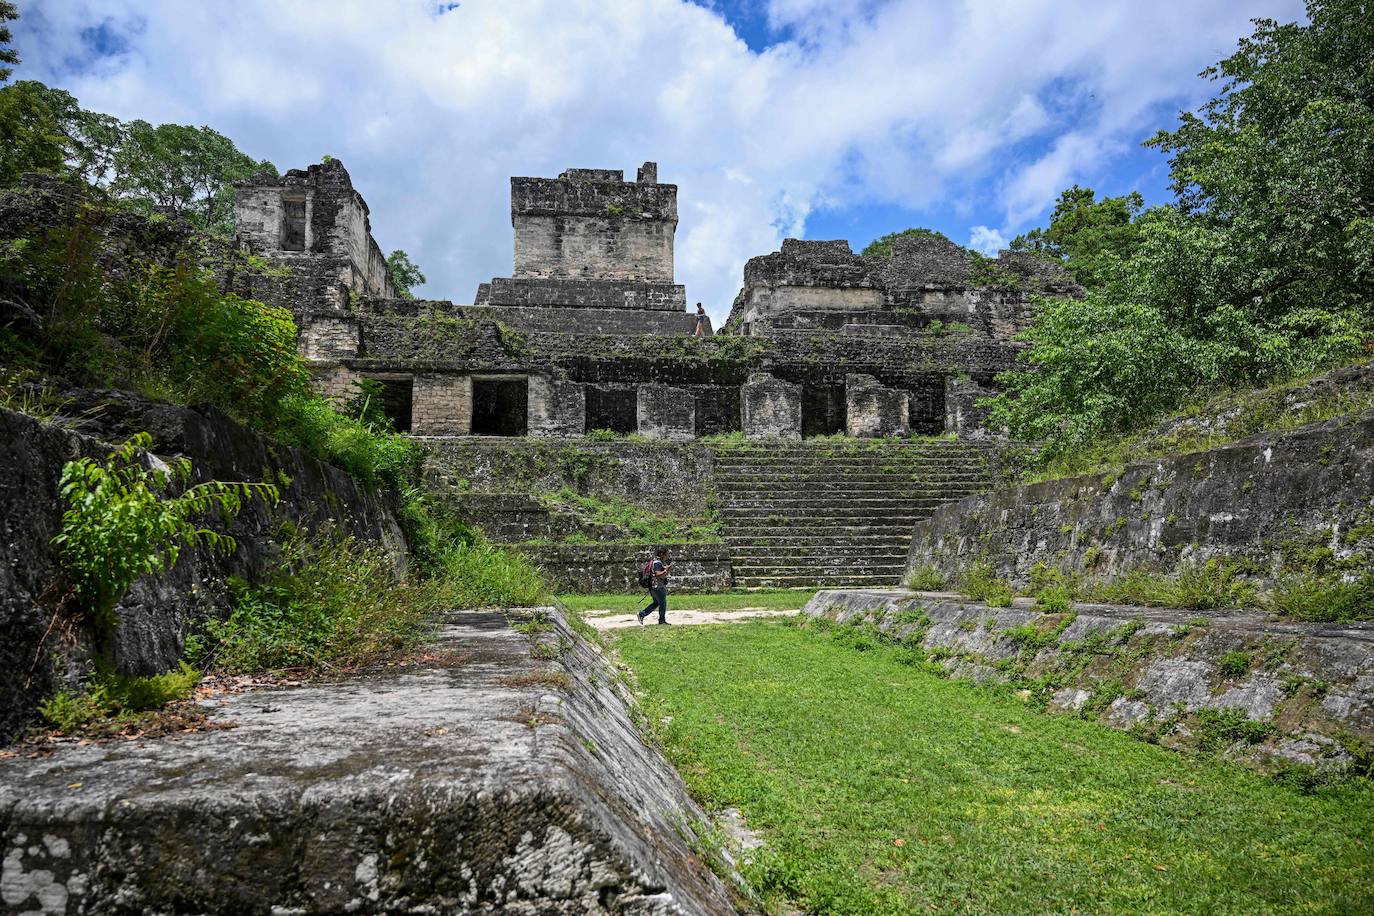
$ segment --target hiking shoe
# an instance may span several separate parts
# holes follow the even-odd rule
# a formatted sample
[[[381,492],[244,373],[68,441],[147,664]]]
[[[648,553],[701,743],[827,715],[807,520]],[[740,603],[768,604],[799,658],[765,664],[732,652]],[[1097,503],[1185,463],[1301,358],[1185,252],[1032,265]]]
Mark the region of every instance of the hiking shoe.
[[[668,621],[664,620],[663,621],[659,621],[658,625],[670,625]]]
[[[645,619],[643,615],[636,614],[638,626],[645,626]]]

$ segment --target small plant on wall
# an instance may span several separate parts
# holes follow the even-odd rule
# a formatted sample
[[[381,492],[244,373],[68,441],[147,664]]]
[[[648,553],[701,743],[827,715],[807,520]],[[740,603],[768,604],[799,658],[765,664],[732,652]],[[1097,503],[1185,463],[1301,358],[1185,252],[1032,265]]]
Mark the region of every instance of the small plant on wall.
[[[202,546],[228,555],[238,548],[234,538],[205,526],[204,519],[215,512],[225,525],[235,518],[248,500],[257,497],[275,505],[280,495],[272,484],[210,481],[192,486],[173,496],[169,491],[187,486],[193,469],[188,459],[173,460],[165,469],[144,467],[144,454],[153,442],[147,433],[137,433],[101,462],[86,457],[65,463],[58,491],[64,507],[61,532],[53,539],[66,578],[73,593],[104,643],[117,625],[114,608],[129,587],[141,576],[171,569],[185,546]]]

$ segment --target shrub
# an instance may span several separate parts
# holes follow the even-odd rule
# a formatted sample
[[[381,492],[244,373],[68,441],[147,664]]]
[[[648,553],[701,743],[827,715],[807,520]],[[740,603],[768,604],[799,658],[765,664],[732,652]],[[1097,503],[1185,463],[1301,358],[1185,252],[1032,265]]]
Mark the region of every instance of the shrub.
[[[458,544],[445,553],[438,582],[438,597],[445,607],[458,608],[483,607],[523,607],[535,605],[547,599],[548,593],[539,572],[526,556],[492,546],[482,540],[464,544]]]
[[[907,577],[906,587],[916,591],[942,591],[946,584],[943,574],[931,564],[925,564],[910,572]]]
[[[1061,585],[1052,585],[1044,588],[1037,593],[1035,600],[1035,604],[1038,609],[1046,613],[1065,613],[1071,608],[1071,598],[1068,589]]]
[[[1374,572],[1366,572],[1358,579],[1351,582],[1310,579],[1290,579],[1280,583],[1269,596],[1267,604],[1272,611],[1282,616],[1302,621],[1341,623],[1374,619]]]
[[[238,546],[232,537],[201,526],[200,519],[214,510],[225,523],[237,516],[245,500],[258,496],[274,503],[279,496],[274,485],[211,481],[195,485],[176,496],[165,495],[170,488],[186,486],[193,468],[187,459],[172,460],[167,471],[145,469],[140,462],[152,439],[147,433],[138,433],[109,455],[104,464],[84,457],[63,465],[59,494],[65,506],[61,532],[54,538],[64,573],[99,629],[107,634],[114,626],[113,608],[130,585],[141,576],[171,568],[175,564],[183,546],[201,546],[231,554]]]
[[[1088,583],[1082,586],[1080,597],[1086,600],[1129,605],[1172,607],[1199,610],[1210,610],[1249,606],[1256,603],[1258,595],[1254,586],[1242,578],[1240,567],[1231,560],[1214,558],[1202,564],[1192,563],[1181,564],[1173,577],[1138,567],[1115,579]]]
[[[199,661],[231,673],[296,667],[326,669],[364,664],[414,644],[442,604],[436,587],[398,578],[392,557],[381,547],[346,538],[319,537],[312,543],[296,537],[283,545],[283,563],[274,575],[256,586],[235,578],[229,582],[233,606],[227,620],[208,622]]]
[[[85,692],[60,691],[39,705],[39,711],[45,720],[63,733],[71,733],[96,720],[109,717],[126,717],[131,714],[156,709],[188,697],[200,679],[200,674],[183,661],[175,670],[152,676],[128,676],[113,671],[106,662],[97,665]]]
[[[1012,604],[1013,593],[1009,583],[998,577],[992,565],[986,562],[973,563],[965,572],[961,580],[961,591],[971,599],[984,601],[989,607],[1006,607]]]
[[[1245,677],[1249,672],[1253,663],[1253,659],[1250,653],[1240,650],[1232,650],[1222,655],[1218,662],[1218,670],[1225,678],[1236,679]]]
[[[339,467],[363,482],[401,488],[417,479],[424,452],[407,437],[372,427],[335,410],[326,399],[312,395],[296,395],[283,400],[279,406],[273,433],[283,440]]]
[[[1198,712],[1198,723],[1199,745],[1206,750],[1217,750],[1227,745],[1239,742],[1253,744],[1261,742],[1273,732],[1273,726],[1269,723],[1251,720],[1242,709],[1230,707],[1222,709],[1203,709]]]

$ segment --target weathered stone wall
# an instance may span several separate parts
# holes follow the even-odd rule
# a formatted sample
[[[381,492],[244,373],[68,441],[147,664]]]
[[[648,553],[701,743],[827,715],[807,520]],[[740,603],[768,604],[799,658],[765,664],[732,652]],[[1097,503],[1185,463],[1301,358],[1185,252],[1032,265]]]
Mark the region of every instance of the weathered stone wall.
[[[423,441],[429,455],[425,464],[426,477],[441,491],[452,488],[456,493],[551,493],[565,486],[587,495],[625,499],[653,510],[677,516],[705,516],[712,498],[713,456],[708,447],[694,443],[627,441],[594,442],[582,438],[554,439],[494,440],[477,438]]]
[[[1350,765],[1356,755],[1368,756],[1374,743],[1374,629],[1366,624],[1346,626],[1277,622],[1258,615],[1234,613],[1198,619],[1193,611],[1078,604],[1067,614],[1045,614],[1034,609],[1029,599],[1018,599],[1012,608],[994,608],[954,596],[889,589],[821,591],[802,612],[849,626],[871,627],[893,641],[917,646],[936,657],[950,675],[980,682],[1025,681],[1029,698],[1045,702],[1050,710],[1088,715],[1114,727],[1138,731],[1169,746],[1188,747],[1209,739],[1206,714],[1224,712],[1265,726],[1253,743],[1231,737],[1219,743],[1228,756],[1264,765],[1292,763],[1321,767]]]
[[[514,230],[514,274],[517,279],[540,278],[604,280],[638,280],[672,284],[673,274],[673,239],[677,223],[676,186],[656,183],[656,168],[647,162],[636,182],[624,182],[622,173],[611,170],[566,170],[558,179],[511,178],[511,211]]]
[[[1286,572],[1307,573],[1374,562],[1374,410],[1275,434],[1264,434],[1208,451],[1129,463],[1121,473],[1074,477],[997,490],[944,506],[915,526],[908,566],[933,565],[951,579],[975,560],[990,560],[1001,575],[1019,584],[1027,583],[1032,565],[1039,562],[1110,578],[1141,566],[1169,570],[1185,560],[1231,557],[1251,561],[1260,577],[1276,577]]]
[[[742,428],[747,438],[759,438],[800,439],[802,428],[801,386],[781,381],[765,373],[758,373],[750,376],[749,382],[741,388]]]
[[[690,440],[696,436],[695,401],[692,395],[685,390],[663,385],[640,385],[637,389],[637,408],[638,432],[651,438],[674,440]]]
[[[910,411],[909,396],[906,392],[883,387],[872,376],[851,374],[846,376],[847,435],[863,438],[906,435],[909,431]]]
[[[238,242],[292,272],[295,286],[309,297],[294,304],[298,313],[316,309],[339,308],[347,304],[347,293],[393,298],[397,295],[379,245],[371,235],[368,207],[360,194],[353,188],[349,174],[337,159],[300,170],[294,169],[279,177],[264,172],[235,185],[235,225]],[[292,213],[298,213],[304,218],[296,227]]]
[[[59,564],[50,542],[60,529],[63,507],[58,498],[58,482],[64,463],[82,456],[102,458],[133,432],[150,431],[158,456],[185,456],[193,462],[196,480],[265,481],[281,486],[282,503],[274,510],[254,500],[226,530],[238,541],[238,550],[228,558],[202,550],[185,550],[169,574],[138,579],[115,608],[119,622],[111,647],[116,666],[127,673],[152,674],[171,669],[182,655],[184,638],[201,620],[226,613],[225,576],[234,575],[253,580],[265,572],[278,558],[277,526],[288,520],[310,531],[327,524],[364,539],[383,542],[403,563],[405,545],[389,504],[336,468],[250,432],[214,410],[198,411],[150,401],[124,392],[73,391],[67,394],[69,415],[82,417],[87,434],[0,408],[0,553],[0,632],[0,737],[7,737],[33,720],[35,704],[66,681],[83,675],[93,650],[91,635],[81,631],[75,641],[62,641],[63,625],[53,619],[62,590]]]
[[[416,436],[462,436],[471,433],[472,407],[472,380],[470,376],[421,373],[413,376],[411,433]]]
[[[644,594],[647,606],[647,592],[636,583],[639,566],[651,556],[651,545],[619,543],[563,544],[515,547],[528,556],[543,572],[551,588],[558,593],[586,594],[624,592]],[[732,586],[730,552],[724,543],[663,544],[670,548],[673,567],[669,595],[669,610],[673,605],[673,591],[708,592],[728,591]]]
[[[314,684],[227,695],[213,713],[228,727],[165,739],[62,747],[49,756],[0,760],[0,856],[3,860],[6,911],[55,913],[301,913],[640,914],[644,916],[722,916],[737,912],[725,887],[702,860],[706,814],[692,801],[679,775],[632,722],[633,696],[603,655],[550,607],[536,645],[496,611],[451,614],[426,652],[401,664]]]

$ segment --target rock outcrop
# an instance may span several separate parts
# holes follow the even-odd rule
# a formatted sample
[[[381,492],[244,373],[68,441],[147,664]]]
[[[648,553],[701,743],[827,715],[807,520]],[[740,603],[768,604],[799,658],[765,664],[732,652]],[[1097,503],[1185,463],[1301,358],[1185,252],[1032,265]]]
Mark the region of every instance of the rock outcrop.
[[[117,668],[129,674],[154,674],[173,668],[183,653],[184,639],[198,621],[227,611],[226,576],[256,579],[277,560],[279,528],[287,523],[309,533],[327,524],[339,532],[386,544],[403,564],[406,546],[388,500],[369,490],[337,468],[250,431],[215,409],[197,410],[156,402],[123,391],[67,391],[64,410],[81,419],[74,428],[0,408],[0,633],[0,738],[7,738],[34,720],[36,704],[64,683],[74,683],[86,670],[92,651],[90,636],[73,620],[54,616],[62,590],[60,568],[50,541],[60,530],[63,509],[57,493],[63,464],[78,457],[102,458],[136,431],[151,432],[157,457],[184,456],[192,461],[195,480],[262,481],[278,485],[283,499],[274,509],[254,500],[225,530],[238,541],[237,552],[228,556],[188,548],[168,574],[138,579],[115,607],[119,622],[110,651]]]
[[[980,682],[1020,681],[1052,710],[1090,716],[1114,728],[1134,729],[1175,748],[1201,745],[1267,768],[1287,764],[1341,768],[1369,758],[1374,747],[1374,624],[1330,625],[1276,621],[1259,614],[1235,612],[1198,619],[1193,611],[1080,603],[1064,614],[1040,613],[1028,599],[1017,599],[1011,608],[994,608],[955,595],[891,590],[822,590],[802,613],[846,626],[868,627],[894,641],[918,647],[937,659],[950,675]]]
[[[214,712],[237,726],[161,741],[65,747],[44,758],[0,760],[0,890],[7,910],[49,914],[291,913],[726,914],[736,911],[725,887],[692,850],[704,818],[674,770],[631,724],[629,692],[600,653],[569,628],[556,609],[545,610],[545,631],[534,640],[516,632],[499,612],[460,612],[448,617],[434,644],[413,662],[328,683],[230,696]]]

